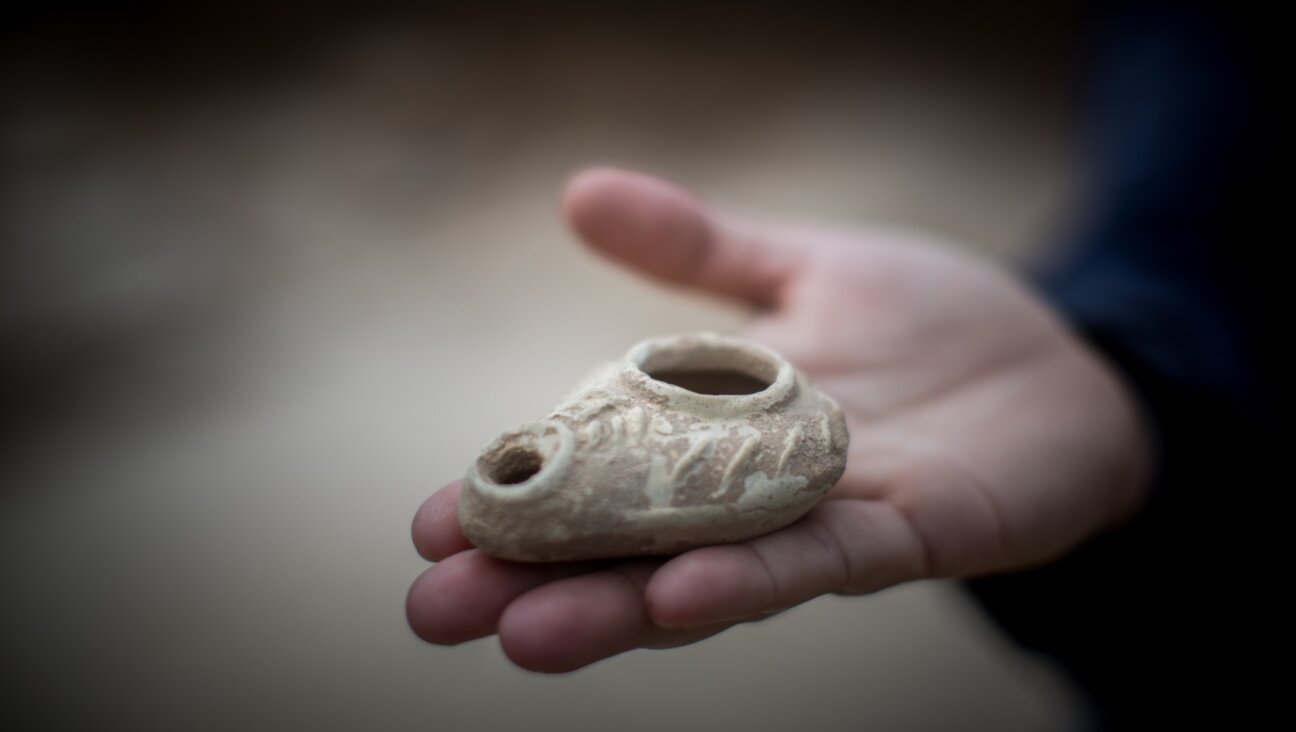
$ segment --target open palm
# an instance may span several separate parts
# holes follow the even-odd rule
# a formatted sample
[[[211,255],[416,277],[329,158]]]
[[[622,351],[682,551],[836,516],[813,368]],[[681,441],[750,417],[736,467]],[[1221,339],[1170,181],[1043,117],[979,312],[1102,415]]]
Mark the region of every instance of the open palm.
[[[1010,275],[923,236],[895,231],[840,232],[758,224],[730,217],[661,179],[624,171],[597,168],[573,178],[563,200],[572,228],[600,252],[660,279],[744,300],[758,309],[746,335],[779,351],[839,402],[846,415],[852,440],[845,475],[820,504],[792,526],[744,543],[700,548],[668,559],[529,565],[485,557],[465,540],[456,523],[457,481],[428,499],[414,520],[414,542],[423,556],[437,562],[414,582],[406,603],[411,627],[426,641],[449,645],[497,633],[507,656],[525,669],[565,672],[633,648],[680,646],[828,593],[864,593],[918,578],[980,574],[1045,562],[1136,510],[1146,481],[1148,449],[1132,402],[1108,368]]]

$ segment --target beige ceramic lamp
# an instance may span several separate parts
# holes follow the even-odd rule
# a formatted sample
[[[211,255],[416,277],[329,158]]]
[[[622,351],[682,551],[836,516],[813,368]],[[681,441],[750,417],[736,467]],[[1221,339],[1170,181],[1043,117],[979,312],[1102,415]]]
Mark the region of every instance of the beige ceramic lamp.
[[[843,474],[849,437],[840,408],[771,350],[735,338],[702,334],[651,339],[634,347],[623,360],[607,364],[586,378],[544,419],[505,432],[484,449],[468,471],[459,500],[459,520],[466,537],[488,555],[523,561],[555,561],[673,553],[698,546],[741,541],[787,526],[808,511]]]

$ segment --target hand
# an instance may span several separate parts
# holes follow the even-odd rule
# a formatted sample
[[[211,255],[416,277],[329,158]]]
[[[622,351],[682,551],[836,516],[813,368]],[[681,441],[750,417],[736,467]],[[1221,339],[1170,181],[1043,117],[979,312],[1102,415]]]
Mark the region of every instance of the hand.
[[[916,234],[885,230],[847,233],[739,221],[658,178],[619,170],[595,169],[576,176],[565,191],[564,208],[571,225],[593,249],[656,278],[743,300],[760,309],[745,334],[783,354],[842,406],[851,436],[846,473],[820,504],[799,521],[779,531],[740,544],[704,547],[671,558],[530,566],[491,558],[472,548],[460,532],[456,516],[457,482],[432,495],[415,517],[413,535],[420,554],[436,563],[410,589],[406,608],[412,629],[430,643],[453,644],[497,633],[508,657],[526,669],[549,672],[568,671],[636,647],[678,647],[743,622],[762,618],[826,593],[862,594],[912,579],[974,575],[1046,562],[1136,510],[1144,493],[1149,449],[1132,401],[1105,364],[1007,273]]]

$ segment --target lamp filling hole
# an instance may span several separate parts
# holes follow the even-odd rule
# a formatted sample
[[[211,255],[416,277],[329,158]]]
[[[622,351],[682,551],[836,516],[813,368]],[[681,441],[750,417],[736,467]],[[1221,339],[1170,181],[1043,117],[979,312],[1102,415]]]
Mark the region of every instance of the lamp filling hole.
[[[512,448],[501,454],[488,471],[488,476],[491,481],[500,485],[512,485],[521,483],[529,479],[539,472],[543,466],[543,457],[534,450],[529,448]]]
[[[712,370],[702,369],[661,369],[647,371],[648,375],[657,380],[703,395],[748,395],[763,391],[771,385],[772,380],[761,379],[740,371],[729,369]]]

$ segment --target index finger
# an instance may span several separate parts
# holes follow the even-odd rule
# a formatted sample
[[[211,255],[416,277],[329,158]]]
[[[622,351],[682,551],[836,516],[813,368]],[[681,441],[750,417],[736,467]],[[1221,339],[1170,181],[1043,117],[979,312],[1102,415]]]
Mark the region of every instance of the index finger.
[[[457,502],[463,481],[455,481],[446,486],[427,499],[416,512],[412,527],[412,538],[419,554],[430,561],[439,561],[449,556],[474,547],[463,534],[458,521]]]

